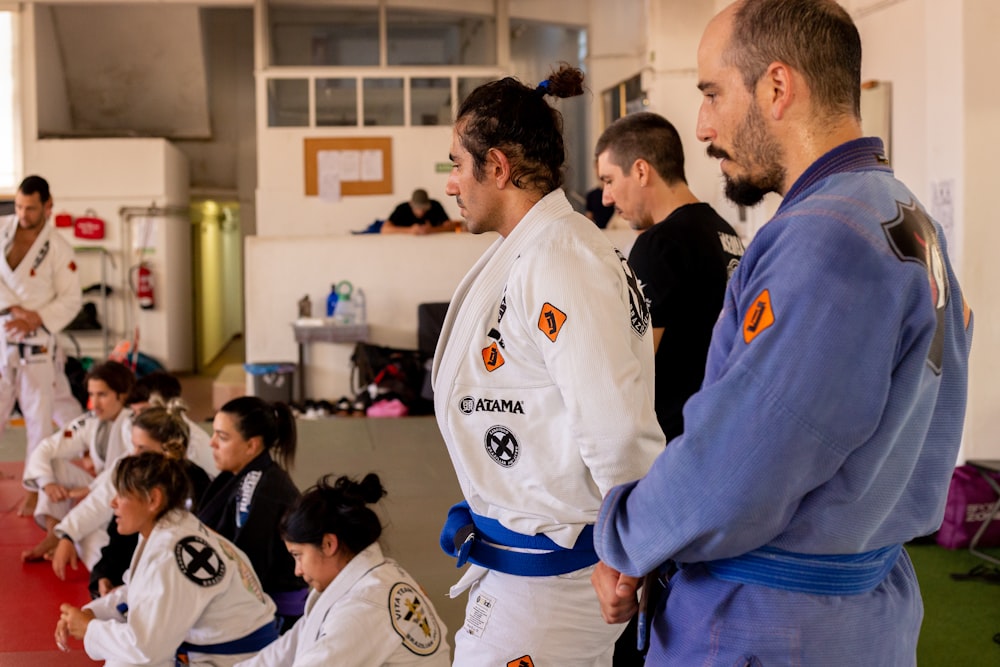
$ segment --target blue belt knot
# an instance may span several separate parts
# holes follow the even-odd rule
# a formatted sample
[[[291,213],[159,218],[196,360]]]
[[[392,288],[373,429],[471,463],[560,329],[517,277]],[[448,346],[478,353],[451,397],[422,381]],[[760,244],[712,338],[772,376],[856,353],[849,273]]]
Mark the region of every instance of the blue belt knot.
[[[711,575],[719,579],[741,583],[755,584],[783,590],[820,595],[852,595],[870,592],[878,586],[892,570],[902,550],[902,545],[894,544],[876,550],[855,554],[822,555],[794,553],[766,546],[733,558],[710,561],[703,563]]]
[[[460,567],[469,562],[488,569],[520,576],[553,576],[568,573],[594,565],[599,559],[593,545],[593,525],[586,525],[572,549],[563,548],[545,535],[527,535],[513,531],[501,525],[499,521],[471,512],[468,503],[463,501],[451,507],[439,539],[442,550],[457,559],[456,567]],[[509,550],[509,548],[542,550],[543,554]]]

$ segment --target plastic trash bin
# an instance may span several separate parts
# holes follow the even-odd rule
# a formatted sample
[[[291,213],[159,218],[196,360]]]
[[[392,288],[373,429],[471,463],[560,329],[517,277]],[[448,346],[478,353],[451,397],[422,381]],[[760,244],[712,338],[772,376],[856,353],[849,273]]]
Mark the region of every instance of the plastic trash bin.
[[[253,377],[253,394],[265,401],[291,403],[294,397],[295,376],[297,365],[291,362],[267,362],[263,363],[244,363],[244,369]]]

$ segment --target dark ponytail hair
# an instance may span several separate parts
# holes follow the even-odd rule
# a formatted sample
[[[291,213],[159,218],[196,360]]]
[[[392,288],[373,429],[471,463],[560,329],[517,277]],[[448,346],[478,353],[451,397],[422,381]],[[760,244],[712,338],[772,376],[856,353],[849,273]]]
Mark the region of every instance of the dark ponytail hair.
[[[255,437],[261,437],[264,448],[281,467],[287,470],[293,465],[296,448],[296,427],[294,417],[288,405],[281,402],[270,403],[254,396],[242,396],[227,402],[220,411],[233,417],[236,429],[245,441]]]
[[[566,157],[562,128],[562,114],[545,101],[545,94],[564,99],[584,93],[582,71],[562,62],[559,68],[536,87],[532,88],[511,77],[487,83],[475,89],[460,105],[455,125],[460,128],[460,142],[473,158],[473,173],[477,180],[483,180],[488,150],[495,148],[504,153],[511,165],[511,184],[522,189],[537,189],[544,196],[563,184],[562,170]]]
[[[361,552],[380,537],[382,528],[379,518],[368,505],[379,501],[386,493],[378,476],[370,472],[359,482],[345,476],[339,477],[330,485],[331,474],[320,479],[315,486],[306,491],[286,513],[280,525],[280,530],[283,540],[294,543],[322,546],[323,536],[327,534],[337,535],[338,540],[352,555]]]
[[[156,517],[157,521],[171,510],[184,508],[190,495],[190,483],[183,461],[155,452],[145,452],[138,455],[131,455],[119,459],[114,472],[114,488],[119,495],[126,494],[147,499],[153,488],[160,487],[164,497],[164,506]]]

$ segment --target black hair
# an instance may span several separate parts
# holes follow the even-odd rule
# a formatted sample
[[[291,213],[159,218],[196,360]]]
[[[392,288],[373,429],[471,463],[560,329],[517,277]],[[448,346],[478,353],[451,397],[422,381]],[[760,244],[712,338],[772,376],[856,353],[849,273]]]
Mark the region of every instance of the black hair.
[[[130,392],[135,380],[134,373],[127,366],[115,361],[105,361],[105,362],[94,366],[86,373],[86,381],[95,380],[103,381],[111,390],[117,394],[122,394],[127,396]]]
[[[566,98],[582,94],[584,74],[579,69],[562,62],[560,68],[534,89],[511,77],[484,84],[473,90],[460,106],[456,120],[462,146],[470,153],[473,161],[473,174],[479,182],[484,178],[487,153],[491,149],[499,149],[511,164],[511,184],[522,189],[536,189],[545,195],[562,185],[566,154],[562,130],[562,115],[544,99],[545,95]]]
[[[296,447],[296,427],[294,417],[288,405],[281,402],[270,403],[256,396],[243,396],[231,400],[222,406],[220,411],[233,417],[236,429],[245,441],[255,437],[261,437],[264,449],[286,470],[293,466]]]
[[[751,91],[774,61],[786,63],[800,72],[806,80],[818,110],[833,114],[850,113],[860,119],[860,85],[862,50],[860,36],[848,12],[833,0],[744,0],[733,15],[733,30],[725,58],[739,70],[746,86]]]
[[[598,140],[595,149],[595,157],[607,151],[612,162],[628,174],[637,159],[646,160],[665,182],[669,184],[680,182],[685,183],[683,147],[680,136],[675,127],[665,117],[649,112],[639,112],[629,114],[613,122],[602,134]]]
[[[171,400],[180,396],[181,392],[181,385],[179,380],[173,375],[164,371],[155,371],[137,379],[134,383],[124,405],[149,402],[153,397],[158,396],[165,404]]]
[[[147,499],[154,488],[158,487],[163,491],[164,505],[154,518],[158,520],[172,510],[184,508],[190,495],[190,483],[183,461],[154,452],[145,452],[141,454],[126,456],[119,459],[114,472],[114,488],[119,495],[126,494]]]
[[[47,203],[51,198],[50,188],[48,182],[40,176],[36,175],[30,175],[23,179],[18,187],[18,191],[25,195],[39,194],[40,203]]]
[[[315,486],[307,490],[285,514],[280,525],[280,532],[285,541],[301,544],[311,544],[321,548],[324,535],[329,534],[337,535],[338,540],[352,555],[360,552],[376,541],[381,536],[382,526],[377,515],[368,505],[379,501],[386,493],[376,473],[369,473],[359,482],[346,476],[339,477],[331,484],[332,475],[323,476]]]

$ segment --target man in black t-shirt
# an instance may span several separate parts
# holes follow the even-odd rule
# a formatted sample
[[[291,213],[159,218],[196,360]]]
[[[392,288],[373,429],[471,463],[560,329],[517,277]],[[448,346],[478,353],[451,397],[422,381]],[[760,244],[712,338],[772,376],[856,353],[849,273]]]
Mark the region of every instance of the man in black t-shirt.
[[[457,223],[450,220],[442,205],[438,201],[430,199],[426,190],[417,188],[413,193],[410,200],[399,204],[381,227],[381,233],[386,234],[397,233],[419,235],[441,232],[448,232],[456,230]]]
[[[650,307],[655,355],[655,411],[667,441],[683,433],[683,406],[687,399],[701,387],[712,331],[722,307],[727,282],[743,254],[743,245],[737,233],[712,208],[695,197],[686,183],[682,143],[675,127],[660,115],[639,111],[612,122],[598,140],[595,151],[604,204],[613,206],[634,230],[643,230],[630,251],[629,262],[638,278]],[[644,665],[644,652],[636,651],[635,617],[616,644],[613,667],[628,667]],[[657,590],[648,590],[652,606],[659,597]]]
[[[607,128],[597,142],[598,173],[604,188],[604,203],[613,204],[634,229],[642,230],[628,257],[650,303],[656,353],[655,392],[657,416],[668,440],[683,432],[682,408],[688,397],[700,388],[712,330],[721,310],[726,284],[743,254],[743,244],[733,228],[707,204],[699,202],[686,184],[682,143],[676,129],[663,116],[642,111],[620,118]]]

